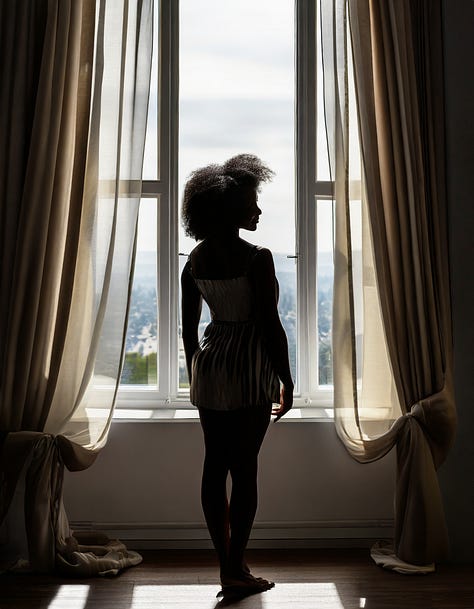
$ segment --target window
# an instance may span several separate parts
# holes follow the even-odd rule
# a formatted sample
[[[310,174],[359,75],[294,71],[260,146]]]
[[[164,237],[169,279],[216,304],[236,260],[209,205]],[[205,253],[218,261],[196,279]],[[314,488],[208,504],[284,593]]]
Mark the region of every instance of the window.
[[[256,153],[277,173],[273,182],[263,187],[259,200],[264,214],[257,234],[243,233],[243,237],[272,249],[280,288],[280,316],[288,336],[292,370],[296,381],[296,404],[331,405],[332,390],[331,323],[333,263],[332,185],[329,177],[323,107],[317,2],[282,0],[229,0],[223,3],[218,0],[181,0],[177,2],[155,0],[155,42],[137,252],[119,406],[149,403],[160,406],[188,403],[187,380],[180,334],[179,273],[195,243],[184,235],[179,222],[180,197],[187,176],[193,169],[244,152]],[[203,310],[202,325],[209,320]]]

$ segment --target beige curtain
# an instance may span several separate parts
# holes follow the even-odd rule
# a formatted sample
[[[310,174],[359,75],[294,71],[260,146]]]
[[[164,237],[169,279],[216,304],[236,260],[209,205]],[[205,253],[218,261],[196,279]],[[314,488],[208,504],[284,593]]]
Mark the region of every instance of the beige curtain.
[[[397,480],[395,496],[395,535],[393,548],[375,547],[371,555],[380,564],[404,572],[433,570],[435,562],[448,557],[448,539],[436,470],[446,456],[455,434],[455,411],[452,381],[452,348],[444,162],[441,2],[400,0],[321,0],[325,101],[331,165],[335,182],[336,237],[333,336],[334,364],[335,416],[337,433],[352,456],[363,463],[383,457],[392,447],[397,446]],[[359,157],[359,133],[362,163]]]
[[[0,523],[7,514],[20,475],[25,475],[25,520],[30,568],[40,571],[62,570],[80,574],[112,572],[141,560],[139,555],[105,539],[77,539],[69,528],[62,504],[62,469],[79,470],[89,467],[106,441],[121,369],[140,192],[152,50],[152,0],[22,0],[0,4],[1,39],[0,148],[0,251],[1,255],[0,298]]]

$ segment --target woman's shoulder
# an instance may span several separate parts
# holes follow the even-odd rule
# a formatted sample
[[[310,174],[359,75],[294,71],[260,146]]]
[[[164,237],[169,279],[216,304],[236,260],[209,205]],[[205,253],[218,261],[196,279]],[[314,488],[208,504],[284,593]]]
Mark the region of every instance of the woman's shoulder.
[[[204,241],[200,241],[191,251],[188,256],[188,260],[192,258],[194,256],[199,252],[201,251],[205,242]]]
[[[273,262],[273,255],[270,249],[266,247],[258,245],[252,245],[252,259],[263,264]]]
[[[202,257],[204,241],[202,241],[199,243],[192,249],[187,258],[187,264],[190,269],[192,269],[194,261],[198,260]]]
[[[272,271],[273,267],[273,259],[271,251],[265,247],[253,244],[240,238],[232,243],[206,243],[206,239],[199,243],[191,252],[188,257],[188,266],[194,276],[203,277],[233,277],[246,275]]]
[[[272,257],[271,250],[263,246],[250,243],[250,242],[240,239],[243,247],[251,253],[254,257],[257,256],[261,258]]]
[[[268,248],[261,246],[254,246],[250,259],[248,267],[248,273],[249,277],[254,279],[254,281],[259,282],[264,278],[266,279],[270,277],[275,278],[275,270],[272,252]]]

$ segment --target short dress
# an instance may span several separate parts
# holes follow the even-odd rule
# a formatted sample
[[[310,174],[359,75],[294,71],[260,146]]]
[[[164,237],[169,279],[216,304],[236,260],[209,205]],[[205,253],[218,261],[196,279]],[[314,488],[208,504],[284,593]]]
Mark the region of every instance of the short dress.
[[[190,399],[192,404],[199,408],[228,411],[251,406],[267,406],[272,403],[280,403],[280,382],[271,362],[262,334],[255,322],[255,299],[251,284],[247,274],[235,278],[223,279],[203,279],[194,277],[190,261],[187,265],[195,283],[211,312],[211,321],[206,328],[197,350],[192,359],[192,380],[190,390]]]

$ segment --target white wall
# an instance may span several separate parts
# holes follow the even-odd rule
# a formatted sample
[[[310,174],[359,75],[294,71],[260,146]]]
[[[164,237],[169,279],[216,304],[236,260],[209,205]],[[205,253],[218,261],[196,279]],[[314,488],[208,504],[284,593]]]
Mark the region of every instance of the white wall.
[[[332,422],[288,421],[271,426],[262,449],[260,463],[260,503],[253,539],[256,546],[273,545],[277,547],[332,545],[368,545],[367,539],[390,536],[392,532],[392,502],[394,478],[394,454],[372,464],[360,465],[350,458],[336,436]],[[90,469],[79,473],[67,473],[65,483],[65,505],[72,524],[104,530],[123,539],[134,539],[134,547],[204,547],[208,537],[202,516],[200,504],[200,479],[203,450],[200,424],[196,421],[175,422],[117,422],[113,424],[107,446]],[[338,537],[349,541],[337,542]]]

